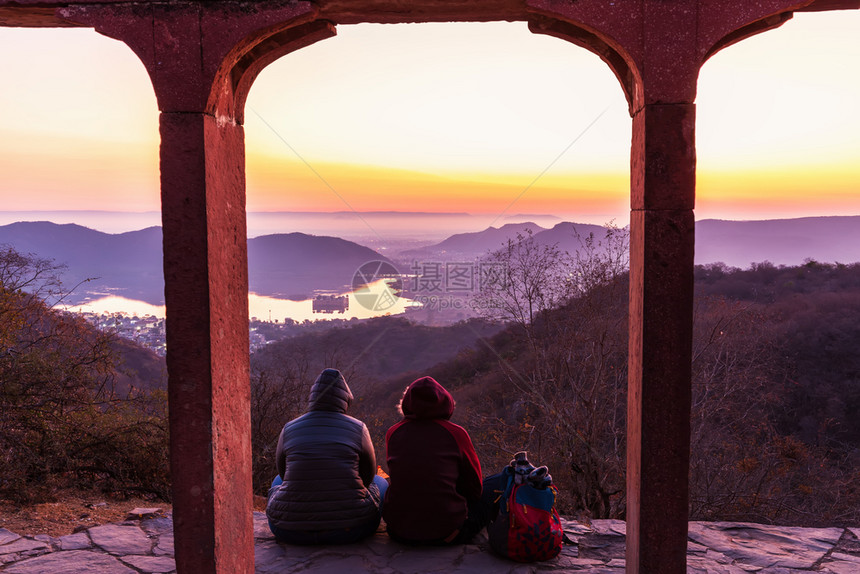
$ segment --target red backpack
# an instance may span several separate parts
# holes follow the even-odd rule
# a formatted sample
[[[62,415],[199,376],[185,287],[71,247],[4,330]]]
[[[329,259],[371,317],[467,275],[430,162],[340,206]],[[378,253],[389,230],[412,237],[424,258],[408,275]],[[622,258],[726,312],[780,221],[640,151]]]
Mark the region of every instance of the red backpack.
[[[500,555],[519,562],[532,562],[548,560],[556,557],[562,550],[563,532],[559,516],[554,506],[557,489],[551,485],[544,488],[537,488],[527,481],[520,484],[515,483],[515,472],[511,467],[507,467],[503,474],[508,478],[501,496],[498,517],[488,525],[488,535],[491,548]]]

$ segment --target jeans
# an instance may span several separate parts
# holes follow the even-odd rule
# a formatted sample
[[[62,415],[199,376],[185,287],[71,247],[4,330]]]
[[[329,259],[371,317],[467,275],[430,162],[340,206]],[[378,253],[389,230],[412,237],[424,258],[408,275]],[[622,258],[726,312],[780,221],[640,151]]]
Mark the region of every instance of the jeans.
[[[359,527],[342,529],[313,531],[284,530],[276,527],[269,521],[269,528],[275,536],[278,542],[299,545],[327,545],[348,544],[357,542],[375,533],[379,525],[379,517],[377,519]],[[389,484],[382,476],[375,475],[372,483],[379,491],[379,516],[381,516],[382,502]],[[279,486],[283,482],[280,476],[276,475],[271,487]]]

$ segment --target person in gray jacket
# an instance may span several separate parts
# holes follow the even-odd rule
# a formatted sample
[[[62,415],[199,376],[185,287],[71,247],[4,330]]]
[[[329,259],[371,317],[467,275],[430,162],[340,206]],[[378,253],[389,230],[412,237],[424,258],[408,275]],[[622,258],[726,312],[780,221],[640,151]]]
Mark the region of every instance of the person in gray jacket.
[[[376,474],[376,457],[368,430],[364,423],[346,414],[353,396],[342,374],[336,369],[324,369],[314,383],[309,396],[308,412],[286,424],[281,432],[276,451],[277,475],[269,491],[266,511],[270,528],[278,541],[293,544],[343,544],[355,542],[374,533],[380,523],[381,505],[388,482]]]

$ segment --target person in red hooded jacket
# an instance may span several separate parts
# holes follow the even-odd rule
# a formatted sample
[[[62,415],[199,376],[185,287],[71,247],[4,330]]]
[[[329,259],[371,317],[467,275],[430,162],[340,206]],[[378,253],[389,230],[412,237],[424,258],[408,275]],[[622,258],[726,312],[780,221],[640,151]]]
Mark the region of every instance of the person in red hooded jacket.
[[[422,377],[408,386],[399,405],[403,419],[388,430],[386,436],[387,463],[390,482],[383,505],[383,515],[390,537],[400,542],[418,544],[455,544],[468,543],[486,523],[480,500],[482,492],[482,477],[480,463],[467,431],[449,420],[453,413],[455,403],[449,392],[431,377]]]

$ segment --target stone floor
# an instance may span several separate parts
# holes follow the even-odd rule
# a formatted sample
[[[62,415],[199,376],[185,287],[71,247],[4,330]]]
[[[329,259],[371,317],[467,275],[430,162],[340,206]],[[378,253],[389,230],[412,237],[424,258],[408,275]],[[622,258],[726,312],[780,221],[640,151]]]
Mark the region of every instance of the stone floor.
[[[564,520],[566,541],[562,555],[551,561],[539,564],[519,564],[497,558],[488,550],[485,536],[472,545],[448,548],[408,548],[395,543],[382,532],[360,544],[336,547],[292,547],[276,543],[268,530],[263,513],[254,513],[256,548],[256,573],[335,573],[370,572],[382,574],[441,573],[486,573],[525,574],[549,572],[575,572],[598,574],[622,574],[624,570],[624,547],[625,523],[612,520],[597,520],[588,525]],[[790,574],[808,572],[836,574],[860,574],[860,528],[793,528],[741,523],[712,523],[692,522],[689,528],[688,573],[748,574]],[[175,571],[172,520],[168,517],[137,520],[94,527],[76,534],[55,538],[45,535],[24,537],[0,528],[0,571],[4,574],[104,574],[169,573]]]

